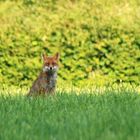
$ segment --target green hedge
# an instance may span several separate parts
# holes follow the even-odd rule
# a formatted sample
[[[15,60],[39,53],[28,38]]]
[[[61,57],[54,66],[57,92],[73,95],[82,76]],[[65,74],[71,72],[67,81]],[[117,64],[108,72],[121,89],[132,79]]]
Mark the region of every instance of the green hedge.
[[[76,85],[84,85],[89,84],[102,85],[110,83],[129,82],[139,84],[140,80],[140,35],[139,31],[140,27],[140,18],[138,15],[138,10],[140,6],[139,0],[132,0],[128,2],[124,0],[120,1],[120,0],[107,1],[101,0],[102,1],[82,0],[77,1],[75,0],[67,0],[69,1],[62,0],[58,1],[54,0],[44,0],[40,1],[30,0],[8,1],[5,0],[0,2],[0,46],[0,84],[15,85],[22,85],[29,86],[39,73],[42,63],[40,57],[42,52],[46,52],[49,56],[58,51],[61,53],[59,76],[60,83],[64,81],[67,83],[71,82]]]

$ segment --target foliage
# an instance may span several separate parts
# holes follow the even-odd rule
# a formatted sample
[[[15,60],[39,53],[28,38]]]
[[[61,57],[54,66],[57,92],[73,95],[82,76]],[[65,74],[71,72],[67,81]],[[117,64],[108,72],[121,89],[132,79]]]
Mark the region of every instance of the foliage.
[[[128,1],[122,0],[105,0],[93,0],[65,0],[43,0],[39,1],[31,0],[11,0],[13,1],[4,0],[0,2],[0,71],[0,83],[3,84],[23,85],[28,86],[37,76],[41,68],[42,63],[40,57],[42,52],[46,52],[47,54],[51,55],[58,51],[61,53],[59,76],[60,83],[65,80],[74,84],[81,85],[85,85],[85,83],[89,83],[102,85],[117,82],[131,82],[137,84],[140,82],[140,33],[139,35],[140,22],[139,9],[140,5],[139,0],[132,0]]]
[[[114,91],[104,92],[104,94],[97,94],[96,92],[91,94],[84,93],[77,96],[74,91],[69,94],[63,93],[59,93],[55,96],[46,98],[37,98],[33,100],[22,96],[20,92],[15,96],[10,96],[3,92],[0,95],[0,130],[3,133],[0,133],[0,138],[3,140],[19,140],[32,139],[36,140],[41,139],[47,139],[52,140],[57,139],[70,140],[68,139],[78,140],[76,139],[85,140],[95,139],[98,140],[110,140],[139,139],[140,137],[140,107],[140,95],[133,91],[129,91],[121,90],[123,91],[112,90]]]

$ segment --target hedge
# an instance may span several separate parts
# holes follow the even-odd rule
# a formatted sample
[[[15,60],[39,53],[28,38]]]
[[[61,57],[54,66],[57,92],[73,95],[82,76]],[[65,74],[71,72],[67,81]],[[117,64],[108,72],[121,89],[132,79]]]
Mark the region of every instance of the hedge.
[[[110,1],[110,0],[105,1],[103,0],[99,1],[85,0],[62,0],[58,1],[54,0],[44,0],[40,1],[30,0],[11,0],[13,1],[4,0],[0,2],[0,57],[0,84],[13,85],[29,86],[39,73],[42,65],[41,56],[40,58],[42,52],[52,55],[58,51],[61,55],[60,63],[60,67],[58,75],[60,83],[62,82],[67,83],[71,83],[75,85],[82,85],[86,86],[86,84],[104,85],[108,84],[124,82],[129,83],[139,84],[140,80],[140,35],[139,31],[140,27],[140,18],[138,9],[140,8],[139,0],[130,0],[129,2],[117,0]]]

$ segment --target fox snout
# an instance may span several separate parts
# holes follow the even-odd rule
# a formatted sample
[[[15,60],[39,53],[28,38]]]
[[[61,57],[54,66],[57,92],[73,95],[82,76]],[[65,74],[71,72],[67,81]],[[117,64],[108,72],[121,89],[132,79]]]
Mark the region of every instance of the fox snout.
[[[43,69],[44,72],[49,72],[50,71],[54,72],[57,71],[58,67],[59,66],[44,66]]]

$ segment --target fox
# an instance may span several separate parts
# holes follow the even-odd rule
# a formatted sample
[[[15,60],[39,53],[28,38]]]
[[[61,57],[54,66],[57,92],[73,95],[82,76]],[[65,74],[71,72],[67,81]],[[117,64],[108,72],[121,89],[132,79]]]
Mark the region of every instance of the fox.
[[[48,56],[45,54],[42,55],[43,65],[40,73],[36,80],[33,83],[33,84],[30,89],[28,94],[27,95],[27,96],[31,96],[46,95],[51,95],[55,93],[56,84],[57,78],[58,65],[60,54],[58,52],[53,56]]]

